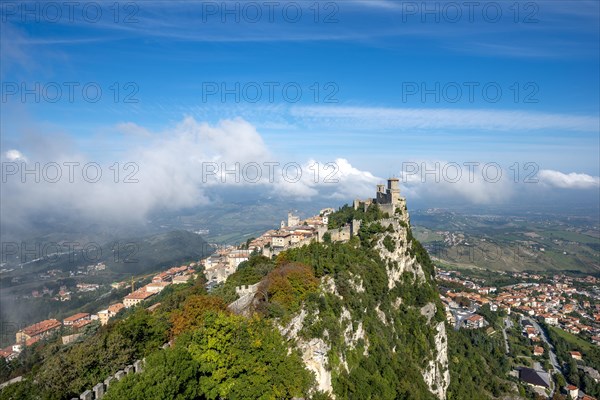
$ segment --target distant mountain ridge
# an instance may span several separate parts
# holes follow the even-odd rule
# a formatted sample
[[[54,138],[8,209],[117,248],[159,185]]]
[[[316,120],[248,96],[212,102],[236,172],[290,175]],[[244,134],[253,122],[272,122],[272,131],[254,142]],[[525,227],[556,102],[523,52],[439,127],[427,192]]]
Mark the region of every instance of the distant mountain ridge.
[[[105,247],[109,249],[115,249],[111,254],[107,254],[102,261],[114,272],[120,273],[141,274],[168,267],[192,260],[199,260],[213,253],[214,249],[199,235],[192,232],[179,230],[134,239],[109,242]]]
[[[201,236],[192,232],[181,230],[176,230],[147,236],[112,240],[103,244],[92,242],[75,241],[62,243],[34,241],[15,243],[16,255],[25,255],[27,260],[22,269],[18,268],[10,276],[44,271],[50,269],[58,269],[64,271],[73,270],[79,267],[103,262],[114,273],[143,274],[191,260],[199,260],[211,254],[215,250]],[[21,257],[9,260],[8,267],[19,267],[18,263],[25,259]],[[56,253],[56,249],[64,249],[60,253]]]

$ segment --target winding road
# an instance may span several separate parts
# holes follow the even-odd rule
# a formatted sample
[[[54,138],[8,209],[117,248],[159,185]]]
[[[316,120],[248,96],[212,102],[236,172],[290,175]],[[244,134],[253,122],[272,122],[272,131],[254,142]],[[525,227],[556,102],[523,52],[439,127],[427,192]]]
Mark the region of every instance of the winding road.
[[[544,342],[548,345],[550,362],[553,368],[553,374],[561,373],[560,364],[559,366],[558,360],[554,352],[554,347],[549,341],[544,331],[538,323],[537,321],[531,318],[527,318],[527,319],[535,329],[539,332],[540,336]],[[549,397],[552,398],[556,388],[552,384],[552,388]],[[522,315],[520,319],[523,319]]]
[[[550,362],[553,367],[555,373],[561,373],[561,369],[554,351],[554,347],[549,341],[544,330],[541,327],[534,319],[528,319],[528,320],[540,334],[540,336],[544,342],[548,344]]]
[[[502,330],[503,335],[505,343],[506,350],[506,354],[509,354],[510,352],[509,344],[507,335],[506,330],[511,328],[513,325],[513,324],[509,317],[506,317],[504,320],[504,326]]]

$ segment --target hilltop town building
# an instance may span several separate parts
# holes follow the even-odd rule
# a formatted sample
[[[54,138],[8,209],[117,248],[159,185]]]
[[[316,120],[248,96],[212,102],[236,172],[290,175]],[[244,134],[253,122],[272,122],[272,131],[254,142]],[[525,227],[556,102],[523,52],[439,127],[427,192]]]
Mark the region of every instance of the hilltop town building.
[[[287,232],[271,236],[271,246],[274,247],[286,247],[290,245],[292,241],[292,235]]]
[[[240,263],[248,260],[251,254],[251,250],[233,250],[228,253],[226,257],[228,265],[233,268],[237,268],[237,267]]]
[[[288,214],[287,221],[287,226],[290,227],[296,226],[300,225],[300,217],[293,214],[294,213],[289,212]]]

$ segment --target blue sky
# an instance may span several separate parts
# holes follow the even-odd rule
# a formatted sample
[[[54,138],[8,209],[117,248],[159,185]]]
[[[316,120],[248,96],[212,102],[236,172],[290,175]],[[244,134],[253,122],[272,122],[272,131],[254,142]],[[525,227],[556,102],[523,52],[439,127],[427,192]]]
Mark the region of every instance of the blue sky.
[[[16,149],[28,161],[68,152],[107,162],[130,159],[133,154],[147,154],[153,142],[174,136],[186,119],[218,128],[219,121],[240,119],[254,127],[269,157],[303,163],[314,158],[322,162],[344,159],[354,168],[379,178],[402,172],[402,161],[496,162],[507,168],[515,163],[534,162],[547,173],[549,187],[598,189],[600,117],[599,2],[591,1],[480,2],[472,10],[462,2],[414,2],[383,0],[346,1],[248,2],[138,1],[118,3],[118,15],[112,2],[82,2],[71,11],[59,2],[2,2],[2,140],[2,153]],[[86,101],[81,89],[86,84],[103,91],[97,102]],[[40,102],[31,93],[23,98],[22,87],[31,88],[41,87]],[[68,84],[75,86],[73,102],[68,97]],[[223,87],[234,90],[237,94],[222,95]],[[222,144],[214,143],[213,156]],[[63,90],[60,96],[54,91],[57,85]]]

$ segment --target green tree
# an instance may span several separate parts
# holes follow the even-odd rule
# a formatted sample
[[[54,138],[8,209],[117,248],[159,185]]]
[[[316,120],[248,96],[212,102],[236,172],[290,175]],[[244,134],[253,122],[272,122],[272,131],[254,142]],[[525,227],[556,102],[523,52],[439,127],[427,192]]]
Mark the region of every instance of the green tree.
[[[202,393],[209,399],[227,398],[250,399],[270,399],[287,398],[305,395],[314,380],[313,376],[305,370],[301,359],[296,351],[289,354],[281,335],[264,320],[256,318],[249,320],[242,317],[220,313],[207,314],[207,322],[194,334],[188,347],[193,359],[199,363],[202,374],[199,382]]]
[[[137,400],[156,400],[173,399],[180,400],[202,398],[198,382],[200,377],[200,365],[191,356],[185,347],[176,346],[168,349],[157,351],[147,357],[144,372],[137,374],[129,374],[122,380],[112,384],[104,399],[109,400],[120,400],[124,399]]]

